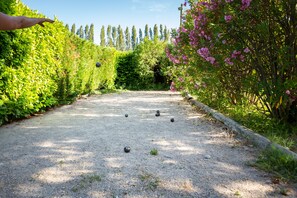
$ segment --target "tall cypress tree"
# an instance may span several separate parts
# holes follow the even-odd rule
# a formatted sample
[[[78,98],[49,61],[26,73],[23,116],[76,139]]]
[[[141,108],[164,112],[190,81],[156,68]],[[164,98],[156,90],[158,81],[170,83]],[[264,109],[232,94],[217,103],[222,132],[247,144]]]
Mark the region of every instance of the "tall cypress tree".
[[[119,25],[117,29],[118,33],[116,34],[118,34],[117,39],[117,49],[123,51],[125,48],[124,38],[123,31],[120,25]]]
[[[81,38],[84,38],[84,33],[83,26],[80,26],[81,27],[77,30],[76,34]]]
[[[137,42],[137,35],[135,26],[133,26],[132,29],[131,43],[133,51],[135,49]]]
[[[72,23],[71,32],[74,34],[76,34],[76,27],[75,22],[73,25]]]
[[[151,28],[149,28],[149,32],[150,40],[153,40],[153,32]]]
[[[106,38],[105,33],[105,29],[104,24],[101,28],[100,37],[100,46],[105,47],[106,45],[105,36]]]
[[[154,40],[158,40],[159,38],[159,33],[157,24],[155,24],[154,27]]]
[[[165,26],[164,31],[164,41],[168,42],[170,37],[170,33],[168,29],[167,30],[167,26]]]
[[[163,31],[163,26],[164,25],[160,24],[160,39],[161,41],[164,40],[163,32],[164,30]]]
[[[94,42],[94,24],[91,24],[89,32],[89,36],[88,36],[90,41],[93,42]]]
[[[145,30],[144,37],[150,38],[149,37],[149,28],[147,23],[145,26]]]
[[[131,38],[130,34],[129,29],[130,28],[126,27],[125,34],[125,38],[126,50],[130,50],[131,48]]]
[[[86,40],[89,40],[89,36],[88,38],[89,34],[89,25],[87,25],[85,26],[84,35]]]
[[[117,33],[117,28],[116,27],[112,27],[112,36],[113,46],[116,47]]]
[[[143,33],[141,27],[139,30],[139,42],[142,42],[143,40]]]
[[[108,41],[108,45],[109,47],[113,47],[112,37],[111,32],[112,32],[112,28],[111,25],[108,25],[107,31]]]
[[[65,27],[69,32],[69,25],[67,24],[66,23]]]

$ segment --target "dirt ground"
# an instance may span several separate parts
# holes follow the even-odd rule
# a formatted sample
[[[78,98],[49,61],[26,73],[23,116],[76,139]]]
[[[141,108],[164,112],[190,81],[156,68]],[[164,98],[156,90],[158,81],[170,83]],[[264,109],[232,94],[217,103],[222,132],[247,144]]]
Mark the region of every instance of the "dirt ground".
[[[214,121],[188,104],[179,93],[166,92],[127,92],[93,96],[79,100],[72,105],[62,107],[32,118],[0,127],[0,198],[57,197],[112,197],[116,198],[129,197],[134,198],[171,197],[281,197],[280,191],[289,190],[289,197],[297,197],[297,193],[292,186],[281,184],[273,184],[271,176],[249,165],[256,160],[257,149],[242,140],[235,139],[224,125]],[[128,153],[124,152],[124,146],[129,146],[132,150]],[[157,110],[160,110],[160,117],[155,116]],[[175,122],[170,122],[173,117]]]

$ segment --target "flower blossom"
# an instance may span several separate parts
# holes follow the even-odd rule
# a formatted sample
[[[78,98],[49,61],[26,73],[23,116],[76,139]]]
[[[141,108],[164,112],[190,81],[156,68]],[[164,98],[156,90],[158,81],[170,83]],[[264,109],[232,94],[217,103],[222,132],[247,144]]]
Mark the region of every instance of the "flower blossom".
[[[213,65],[214,64],[216,59],[213,57],[207,57],[205,60],[209,62]]]
[[[198,54],[202,57],[206,59],[208,56],[209,58],[209,50],[206,46],[205,48],[202,48],[197,51]]]
[[[243,10],[245,10],[249,7],[252,0],[242,0],[242,5],[240,9]]]
[[[245,53],[249,53],[250,51],[250,49],[248,47],[244,49],[244,51]]]
[[[224,19],[225,19],[226,22],[231,22],[232,18],[232,16],[230,15],[225,15]]]
[[[175,84],[172,80],[170,87],[170,89],[173,93],[174,92],[176,91]]]
[[[290,90],[286,90],[285,94],[286,93],[288,95],[292,94],[291,93]]]
[[[228,64],[230,65],[234,65],[234,64],[231,60],[230,58],[226,58],[224,61]]]
[[[231,57],[235,59],[236,58],[241,55],[241,52],[236,50],[234,50],[231,56]]]
[[[245,59],[244,55],[240,55],[240,57],[239,57],[242,63],[243,62],[245,61]]]

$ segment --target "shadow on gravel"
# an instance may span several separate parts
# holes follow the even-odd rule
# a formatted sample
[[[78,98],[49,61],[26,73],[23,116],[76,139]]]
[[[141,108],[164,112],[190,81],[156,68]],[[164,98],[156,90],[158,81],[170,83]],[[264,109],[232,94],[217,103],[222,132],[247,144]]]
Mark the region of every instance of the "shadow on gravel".
[[[5,126],[0,129],[0,197],[14,198],[21,197],[229,197],[245,195],[267,195],[274,190],[262,183],[267,179],[254,169],[247,166],[246,162],[252,159],[241,147],[233,149],[229,143],[231,139],[220,135],[223,131],[220,126],[214,126],[202,117],[189,116],[184,106],[179,95],[166,92],[134,93],[129,93],[94,96],[86,100],[81,100],[70,106],[66,106],[42,116]],[[127,145],[131,147],[131,153],[124,153],[123,148]],[[153,149],[157,149],[158,155],[154,156],[149,153]],[[156,109],[161,111],[161,117],[154,116]],[[177,120],[173,123],[169,121],[173,116]]]

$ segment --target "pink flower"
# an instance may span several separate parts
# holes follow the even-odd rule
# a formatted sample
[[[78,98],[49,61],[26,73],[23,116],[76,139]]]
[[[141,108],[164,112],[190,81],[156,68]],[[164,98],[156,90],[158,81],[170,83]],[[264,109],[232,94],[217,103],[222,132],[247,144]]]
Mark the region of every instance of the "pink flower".
[[[225,44],[226,44],[226,40],[223,40],[222,43]]]
[[[241,52],[236,50],[234,50],[231,56],[231,57],[235,59],[236,58],[241,55]]]
[[[245,60],[245,59],[244,55],[240,55],[240,59],[243,63]]]
[[[206,46],[205,48],[200,48],[202,49],[197,50],[197,52],[201,57],[206,58],[209,56],[209,50]]]
[[[286,90],[285,94],[286,93],[288,95],[292,94],[291,93],[290,90]]]
[[[250,49],[248,47],[244,49],[244,51],[245,53],[249,53],[250,51]]]
[[[175,84],[174,82],[171,82],[170,89],[173,93],[174,92],[176,91]]]
[[[182,59],[185,60],[187,60],[188,59],[186,55],[182,55]]]
[[[241,10],[245,10],[249,7],[252,0],[242,0],[242,3]]]
[[[232,18],[232,16],[230,15],[225,15],[224,19],[225,19],[226,22],[231,22]]]
[[[227,58],[223,61],[226,61],[224,62],[230,65],[234,65],[234,63],[230,61],[232,60],[229,58]]]
[[[211,63],[213,65],[215,63],[216,59],[213,57],[207,57],[206,60],[207,61]]]

